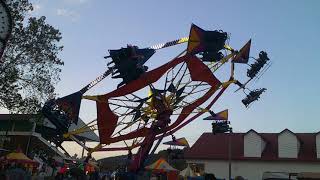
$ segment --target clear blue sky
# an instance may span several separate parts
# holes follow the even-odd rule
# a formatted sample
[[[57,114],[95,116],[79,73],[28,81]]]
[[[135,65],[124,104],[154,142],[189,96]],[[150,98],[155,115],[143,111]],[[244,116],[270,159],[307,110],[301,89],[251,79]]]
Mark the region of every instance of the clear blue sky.
[[[228,90],[215,106],[216,112],[228,107],[230,111],[230,118],[234,131],[242,132],[250,129],[254,129],[259,132],[278,132],[286,128],[296,132],[315,132],[320,130],[320,119],[318,115],[320,98],[319,72],[320,60],[319,55],[320,49],[318,43],[320,39],[320,10],[320,1],[314,0],[305,1],[287,0],[271,0],[259,1],[255,0],[229,1],[201,0],[195,1],[173,0],[152,1],[148,0],[132,1],[116,0],[112,1],[92,0],[33,0],[35,7],[34,15],[47,15],[47,21],[57,27],[62,32],[64,49],[61,56],[65,63],[61,76],[61,80],[56,88],[56,92],[63,96],[77,91],[104,71],[106,67],[106,62],[103,58],[107,53],[107,49],[115,49],[126,46],[126,44],[133,44],[143,47],[187,36],[192,22],[203,28],[209,30],[221,29],[231,34],[231,46],[238,49],[251,37],[252,43],[251,55],[256,56],[260,50],[266,50],[274,64],[265,75],[254,87],[265,87],[269,90],[248,110],[240,103],[245,94],[239,93],[233,93],[235,87]],[[185,136],[192,143],[204,132],[212,131],[209,122],[204,122],[199,119],[180,131],[177,136]],[[149,60],[147,66],[156,67],[166,62],[187,45],[183,45],[167,50],[162,50]],[[94,103],[85,101],[81,109],[80,117],[88,122],[96,117]],[[116,83],[108,78],[87,94],[99,94],[109,92],[114,89]]]

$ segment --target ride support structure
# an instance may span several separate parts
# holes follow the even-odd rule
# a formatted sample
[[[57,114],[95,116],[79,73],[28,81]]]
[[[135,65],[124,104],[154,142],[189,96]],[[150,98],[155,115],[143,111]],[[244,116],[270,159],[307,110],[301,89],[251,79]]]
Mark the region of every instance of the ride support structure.
[[[259,72],[265,72],[263,68],[269,59],[264,51],[259,54],[259,58],[250,67],[248,71],[250,79],[246,83],[242,83],[234,77],[236,64],[248,64],[250,57],[251,39],[239,50],[235,50],[227,43],[229,38],[228,34],[220,30],[206,31],[193,24],[188,37],[145,48],[129,45],[125,48],[114,50],[109,50],[109,55],[104,58],[111,59],[106,71],[101,75],[77,92],[70,95],[47,102],[43,109],[43,113],[50,121],[64,129],[57,136],[64,138],[72,138],[77,142],[75,135],[88,131],[98,130],[100,137],[100,144],[94,148],[87,148],[89,158],[94,151],[128,151],[131,159],[128,168],[130,172],[136,173],[143,170],[144,163],[150,153],[154,152],[161,140],[165,137],[173,134],[205,113],[209,113],[213,117],[225,113],[215,113],[210,109],[224,93],[230,85],[235,84],[241,89],[247,89],[248,82],[256,77],[260,77]],[[157,50],[184,43],[188,43],[187,48],[174,59],[150,71],[145,64]],[[81,101],[83,99],[95,101],[97,108],[97,120],[92,122],[86,127],[71,132],[65,131],[72,123],[77,123]],[[84,95],[89,90],[108,76],[122,80],[117,89],[102,95]],[[215,76],[215,72],[220,70],[230,63],[230,78],[223,83]],[[265,89],[258,91],[253,91],[242,101],[247,108],[252,102],[257,100]],[[116,142],[123,142],[127,146],[117,147],[111,147]],[[136,154],[132,156],[132,149],[139,148]],[[159,141],[151,152],[155,140]],[[141,95],[141,92],[148,92],[146,96]]]

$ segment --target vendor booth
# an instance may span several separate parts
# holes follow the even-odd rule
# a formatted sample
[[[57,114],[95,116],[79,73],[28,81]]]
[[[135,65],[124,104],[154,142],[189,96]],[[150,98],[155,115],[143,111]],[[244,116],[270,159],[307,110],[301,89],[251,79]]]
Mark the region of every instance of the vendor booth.
[[[178,177],[179,171],[171,166],[170,165],[165,159],[161,158],[155,162],[154,163],[150,165],[145,167],[145,169],[151,171],[152,173],[153,174],[161,179],[161,177],[166,176],[166,179],[169,180],[174,180],[178,179]]]

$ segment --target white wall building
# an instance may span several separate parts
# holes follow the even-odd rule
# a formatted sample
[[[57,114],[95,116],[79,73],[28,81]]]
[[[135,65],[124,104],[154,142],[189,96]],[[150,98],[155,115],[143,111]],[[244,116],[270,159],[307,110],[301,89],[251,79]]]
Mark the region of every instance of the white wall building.
[[[320,133],[294,133],[287,129],[286,129],[279,133],[258,133],[252,129],[246,133],[234,133],[228,138],[229,134],[220,134],[204,133],[188,151],[186,152],[185,157],[188,163],[196,165],[203,168],[206,173],[214,173],[216,177],[227,179],[229,170],[228,161],[229,155],[228,157],[229,148],[228,143],[230,137],[231,147],[231,173],[232,177],[240,175],[249,180],[255,180],[262,179],[263,172],[284,172],[289,173],[314,172],[320,172]]]

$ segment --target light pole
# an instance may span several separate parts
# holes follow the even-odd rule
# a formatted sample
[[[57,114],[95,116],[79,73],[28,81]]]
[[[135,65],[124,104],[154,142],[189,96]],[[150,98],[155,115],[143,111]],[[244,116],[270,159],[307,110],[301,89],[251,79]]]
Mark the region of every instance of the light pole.
[[[214,120],[212,124],[212,130],[213,134],[220,133],[224,133],[228,132],[228,168],[228,174],[229,178],[227,179],[231,180],[231,168],[232,168],[231,164],[232,146],[232,127],[230,127],[230,121],[224,121],[226,120],[221,121],[217,120]]]
[[[231,138],[232,134],[232,128],[229,129],[228,140],[228,165],[229,171],[228,169],[229,180],[231,180],[231,168],[232,168],[231,164],[232,148],[232,144],[231,140],[232,142],[232,136]]]

